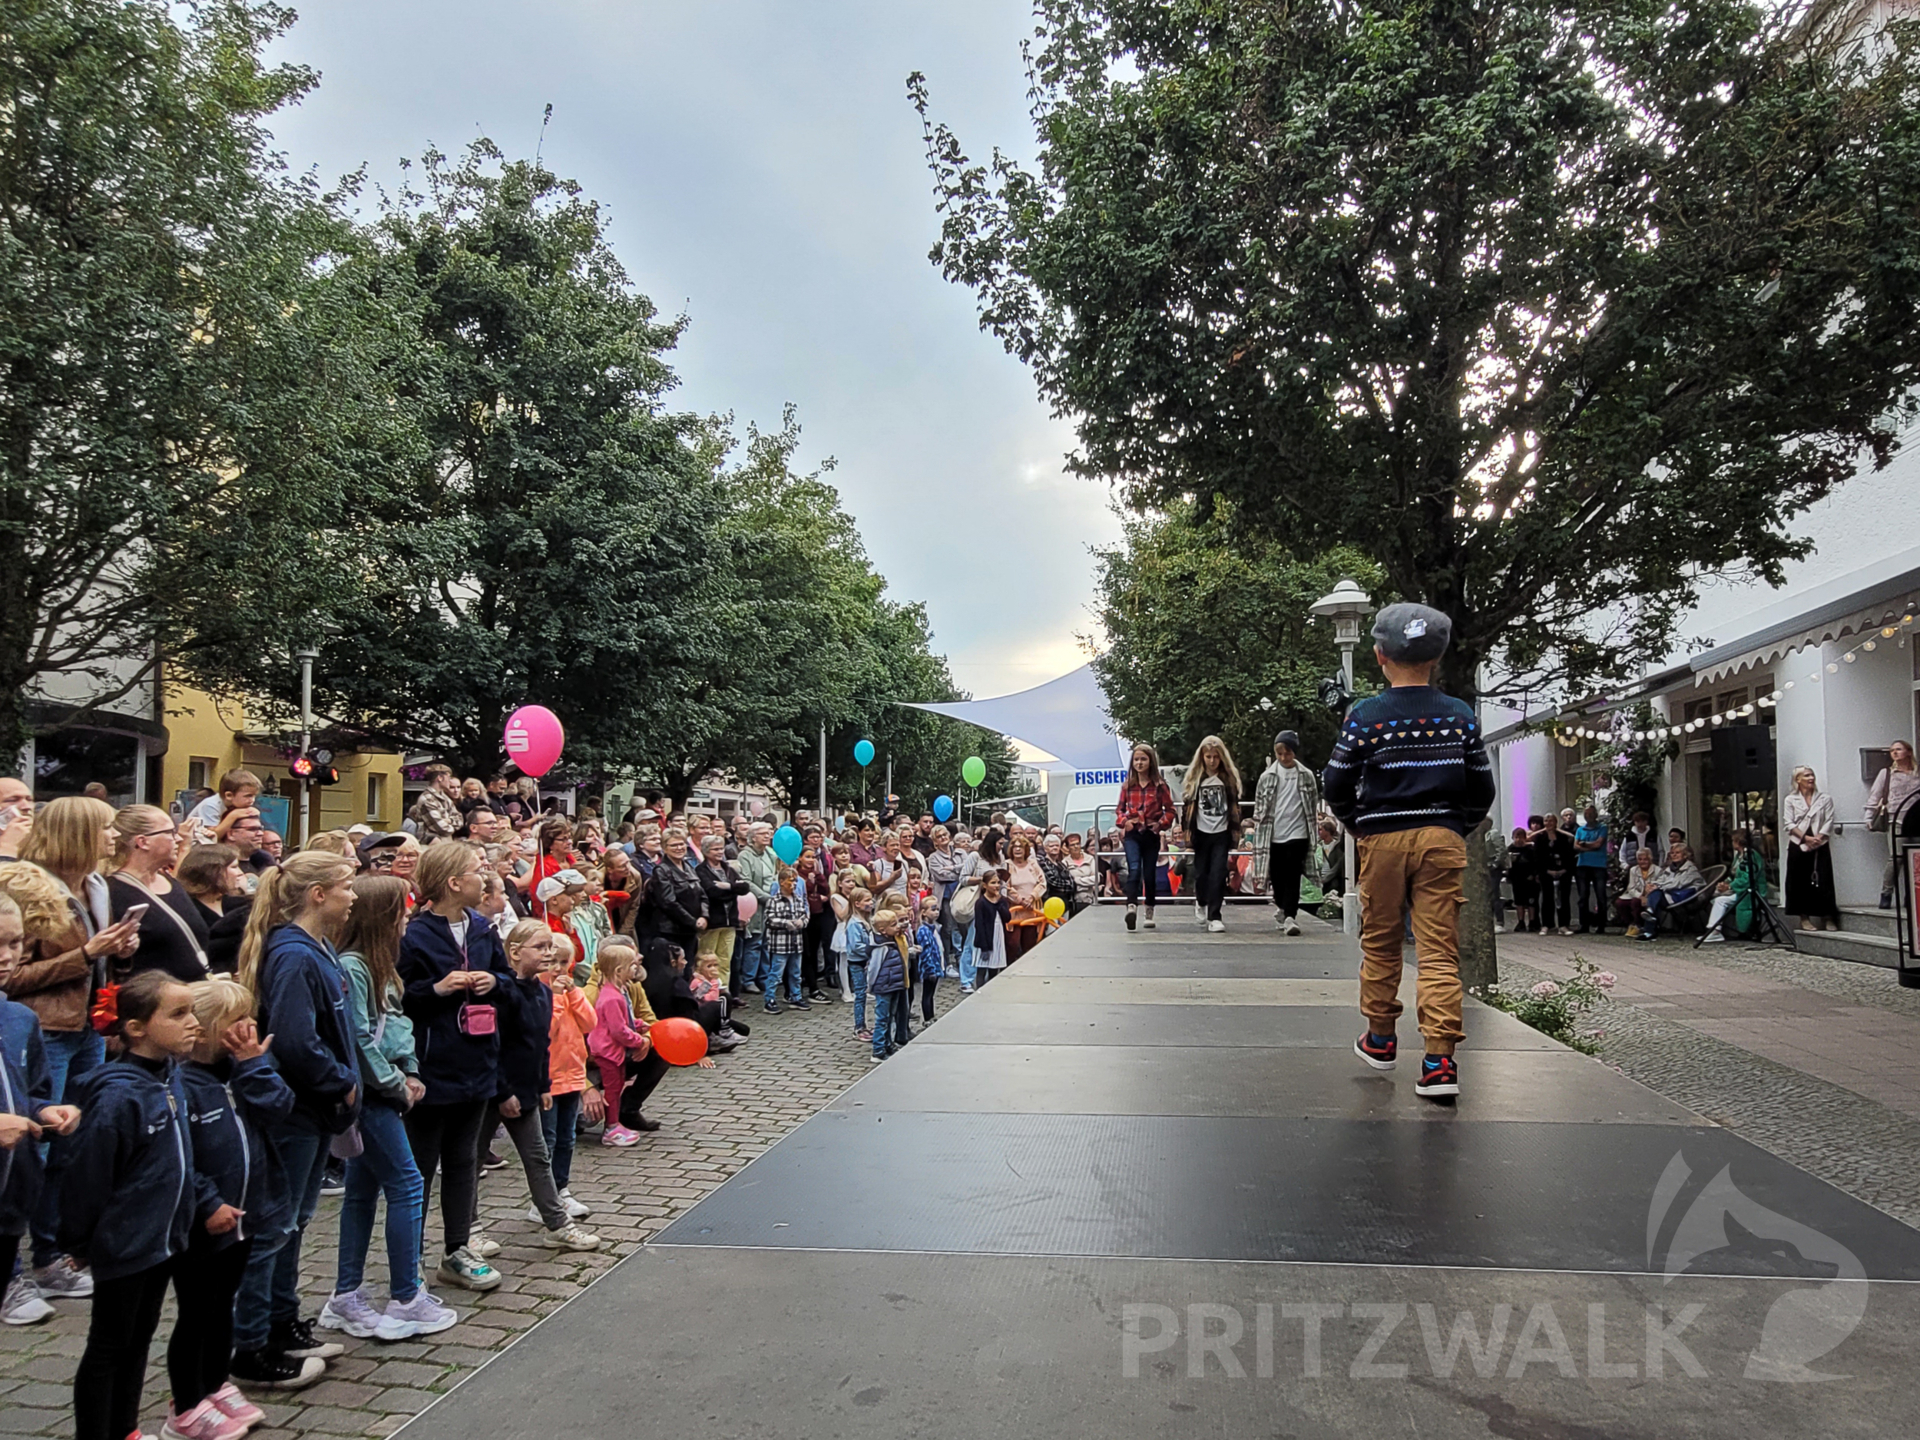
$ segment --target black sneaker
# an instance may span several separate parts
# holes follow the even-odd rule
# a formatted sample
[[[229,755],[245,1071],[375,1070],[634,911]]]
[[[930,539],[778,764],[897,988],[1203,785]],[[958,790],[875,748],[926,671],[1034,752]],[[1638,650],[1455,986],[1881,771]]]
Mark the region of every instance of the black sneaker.
[[[781,1013],[781,1006],[769,1000],[763,1007],[764,1013],[771,1015]]]
[[[346,1172],[344,1161],[329,1161],[325,1169],[320,1193],[323,1197],[344,1195]]]
[[[1369,1031],[1356,1041],[1354,1048],[1356,1054],[1371,1067],[1377,1070],[1387,1071],[1395,1068],[1397,1056],[1397,1037],[1392,1035],[1380,1036]]]
[[[817,988],[807,992],[806,998],[811,1001],[824,1001],[829,998],[827,994]]]
[[[231,1380],[250,1389],[298,1389],[317,1382],[325,1373],[325,1363],[317,1358],[293,1359],[268,1347],[268,1349],[236,1351],[230,1363],[229,1374]]]
[[[299,1319],[273,1328],[269,1338],[269,1349],[295,1360],[310,1358],[324,1360],[343,1354],[345,1349],[344,1345],[319,1339],[312,1321]]]
[[[797,1000],[793,1000],[789,1002],[789,1007],[794,1009],[803,1010],[809,1010],[812,1008],[811,1001],[805,997]]]
[[[1135,930],[1137,917],[1136,912],[1130,908],[1125,912],[1125,922],[1126,928],[1130,931]]]
[[[1460,1092],[1457,1066],[1453,1057],[1430,1055],[1424,1057],[1420,1076],[1415,1087],[1417,1095],[1429,1098],[1446,1098],[1457,1097]]]
[[[630,1129],[642,1132],[652,1132],[661,1129],[661,1122],[647,1119],[643,1114],[637,1114],[632,1121],[622,1121]]]

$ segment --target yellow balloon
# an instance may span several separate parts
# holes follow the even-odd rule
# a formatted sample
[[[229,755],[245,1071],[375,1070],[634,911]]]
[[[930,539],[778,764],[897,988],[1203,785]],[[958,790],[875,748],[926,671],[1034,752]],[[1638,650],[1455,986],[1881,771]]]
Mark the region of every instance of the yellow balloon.
[[[1058,922],[1062,919],[1066,911],[1065,903],[1059,896],[1048,898],[1042,908],[1043,915],[1050,921]]]

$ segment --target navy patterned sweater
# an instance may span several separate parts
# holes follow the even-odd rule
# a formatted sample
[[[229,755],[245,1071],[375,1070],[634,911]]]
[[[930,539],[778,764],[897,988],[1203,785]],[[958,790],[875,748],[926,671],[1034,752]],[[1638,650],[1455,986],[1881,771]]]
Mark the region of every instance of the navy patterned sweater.
[[[1495,796],[1494,778],[1473,712],[1466,704],[1430,686],[1396,687],[1353,704],[1324,774],[1323,796],[1337,817],[1357,835],[1363,836],[1437,825],[1465,834],[1487,815]]]

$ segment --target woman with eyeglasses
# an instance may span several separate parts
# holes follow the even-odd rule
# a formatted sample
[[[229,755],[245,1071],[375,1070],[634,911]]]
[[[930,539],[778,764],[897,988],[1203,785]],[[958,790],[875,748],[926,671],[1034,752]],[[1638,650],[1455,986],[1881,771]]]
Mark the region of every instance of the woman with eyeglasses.
[[[155,807],[136,804],[119,809],[112,823],[116,842],[107,884],[113,918],[121,921],[138,907],[138,949],[115,969],[120,980],[145,969],[161,969],[187,985],[206,979],[209,972],[207,949],[209,932],[201,910],[180,882],[172,877],[179,840],[169,815]]]

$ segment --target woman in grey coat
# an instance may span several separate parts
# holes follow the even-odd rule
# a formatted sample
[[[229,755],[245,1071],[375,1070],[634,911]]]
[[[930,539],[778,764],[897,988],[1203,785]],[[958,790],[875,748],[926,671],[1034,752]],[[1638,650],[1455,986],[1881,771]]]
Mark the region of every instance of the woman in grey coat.
[[[1253,860],[1257,877],[1264,867],[1276,910],[1276,920],[1285,934],[1299,935],[1298,913],[1301,875],[1315,865],[1313,841],[1320,802],[1319,784],[1311,769],[1298,760],[1299,737],[1293,730],[1283,730],[1275,737],[1274,757],[1257,782],[1253,814],[1256,825]]]

